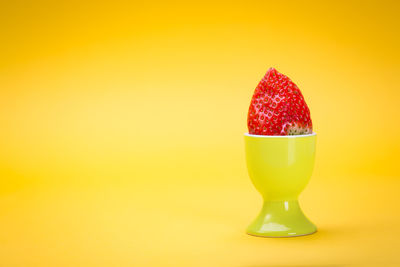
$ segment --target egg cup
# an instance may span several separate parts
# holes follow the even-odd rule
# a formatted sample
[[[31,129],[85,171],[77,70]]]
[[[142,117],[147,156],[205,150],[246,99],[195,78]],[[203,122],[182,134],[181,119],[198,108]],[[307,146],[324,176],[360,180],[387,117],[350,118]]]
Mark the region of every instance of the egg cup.
[[[245,134],[245,146],[247,166],[249,175],[252,182],[263,198],[264,202],[261,211],[256,219],[248,226],[247,231],[249,235],[264,237],[290,237],[307,235],[317,232],[316,226],[306,218],[299,205],[298,197],[309,181],[314,167],[316,139],[316,133],[304,135],[276,136],[268,136]]]

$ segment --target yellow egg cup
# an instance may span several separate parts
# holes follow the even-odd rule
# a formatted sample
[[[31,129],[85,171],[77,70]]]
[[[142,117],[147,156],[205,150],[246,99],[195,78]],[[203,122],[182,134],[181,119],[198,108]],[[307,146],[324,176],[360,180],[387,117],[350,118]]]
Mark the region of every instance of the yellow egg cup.
[[[247,233],[251,235],[263,237],[289,237],[307,235],[317,232],[316,226],[307,219],[300,208],[298,201],[298,197],[307,184],[311,176],[313,170],[315,157],[316,133],[305,135],[277,136],[266,136],[245,134],[245,144],[247,165],[250,178],[255,187],[260,193],[264,199],[264,203],[261,211],[257,218],[251,223],[247,229]]]

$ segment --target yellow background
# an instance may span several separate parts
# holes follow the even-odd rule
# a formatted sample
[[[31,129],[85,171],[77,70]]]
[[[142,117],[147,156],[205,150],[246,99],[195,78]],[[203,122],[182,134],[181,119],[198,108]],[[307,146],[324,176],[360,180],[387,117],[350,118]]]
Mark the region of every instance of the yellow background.
[[[318,1],[167,2],[73,1],[2,1],[0,11],[0,266],[229,266],[252,267],[293,266],[400,266],[398,251],[400,245],[399,180],[398,164],[400,148],[399,133],[400,68],[399,7],[398,1]],[[246,130],[247,110],[254,88],[269,67],[275,67],[298,84],[310,108],[314,126],[318,136],[316,167],[310,183],[301,197],[302,209],[319,228],[319,233],[306,237],[287,239],[265,239],[246,236],[244,230],[261,208],[261,198],[251,184],[245,167],[243,134]]]

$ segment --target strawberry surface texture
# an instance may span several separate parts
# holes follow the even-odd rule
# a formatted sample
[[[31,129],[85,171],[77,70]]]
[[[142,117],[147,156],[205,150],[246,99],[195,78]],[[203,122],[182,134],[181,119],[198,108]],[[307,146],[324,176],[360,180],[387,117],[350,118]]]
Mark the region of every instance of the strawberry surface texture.
[[[310,111],[306,103],[302,94],[296,84],[283,74],[279,73],[276,69],[270,68],[257,86],[253,95],[249,109],[247,125],[250,134],[259,135],[300,135],[312,133],[312,123],[310,115]]]

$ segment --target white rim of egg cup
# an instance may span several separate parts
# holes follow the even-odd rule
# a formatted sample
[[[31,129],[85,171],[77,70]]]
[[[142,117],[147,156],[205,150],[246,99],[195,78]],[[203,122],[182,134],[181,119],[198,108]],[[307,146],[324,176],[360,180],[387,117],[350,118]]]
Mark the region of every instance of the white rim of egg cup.
[[[257,135],[246,133],[243,134],[246,136],[260,138],[294,138],[305,137],[314,136],[317,134],[314,132],[310,134],[298,135]]]

